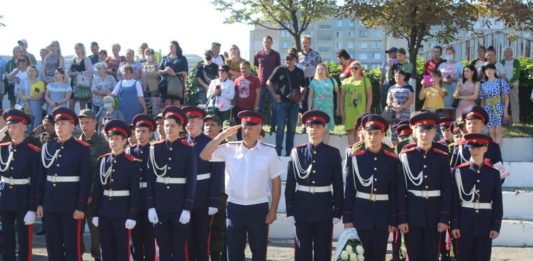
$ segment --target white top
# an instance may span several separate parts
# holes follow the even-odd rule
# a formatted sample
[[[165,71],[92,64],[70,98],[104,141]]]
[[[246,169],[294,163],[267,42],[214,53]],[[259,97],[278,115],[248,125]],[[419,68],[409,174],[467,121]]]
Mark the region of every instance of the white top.
[[[16,77],[18,77],[20,81],[17,84],[17,81],[13,81],[15,86],[14,89],[15,97],[18,97],[18,92],[19,88],[22,88],[24,91],[29,85],[29,79],[27,73],[27,69],[24,71],[18,71],[18,74],[17,72]],[[18,69],[16,68],[11,72],[13,72]]]
[[[133,87],[133,86],[136,80],[136,88],[137,96],[139,97],[143,97],[144,95],[140,81],[133,79],[129,79],[131,80],[122,80],[117,83],[112,93],[114,96],[118,96],[118,94],[120,90],[120,88],[127,88]]]
[[[214,94],[217,85],[221,85],[221,95],[216,98],[216,107],[221,111],[229,111],[232,107],[232,101],[235,95],[235,91],[234,82],[228,78],[222,82],[218,78],[211,81],[207,93],[207,98]]]
[[[512,59],[510,60],[505,60],[504,68],[505,74],[507,81],[510,81],[512,79],[513,75],[513,64],[514,60]]]
[[[268,203],[271,195],[270,180],[280,176],[285,171],[277,154],[274,148],[263,144],[258,141],[255,147],[248,149],[239,141],[219,145],[212,156],[211,161],[220,162],[225,162],[225,193],[229,196],[228,202],[240,205],[251,205],[264,203]]]
[[[213,57],[213,62],[216,64],[220,67],[223,65],[224,65],[224,58],[223,60],[222,55],[218,55],[217,57]]]

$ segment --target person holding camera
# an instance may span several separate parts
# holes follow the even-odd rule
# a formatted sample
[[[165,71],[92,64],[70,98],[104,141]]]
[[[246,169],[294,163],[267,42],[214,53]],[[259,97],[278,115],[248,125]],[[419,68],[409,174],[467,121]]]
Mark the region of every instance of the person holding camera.
[[[214,113],[220,118],[222,123],[226,120],[229,120],[231,115],[231,110],[233,106],[232,101],[235,95],[235,89],[233,81],[228,78],[229,77],[230,67],[227,65],[222,65],[218,70],[219,78],[211,81],[207,92],[208,102],[208,107],[212,102],[216,108]]]

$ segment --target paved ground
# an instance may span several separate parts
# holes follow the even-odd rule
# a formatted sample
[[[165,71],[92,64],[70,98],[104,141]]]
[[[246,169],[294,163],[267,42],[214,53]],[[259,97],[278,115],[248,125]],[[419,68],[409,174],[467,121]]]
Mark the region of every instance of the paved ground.
[[[528,261],[533,260],[533,247],[524,248],[498,247],[494,247],[493,250],[492,260],[497,261]],[[276,239],[269,242],[268,256],[267,260],[272,261],[289,261],[293,260],[293,240],[280,240]],[[35,236],[34,238],[33,261],[43,261],[47,260],[44,236]],[[84,253],[83,260],[94,260],[88,253]],[[85,234],[86,250],[89,246],[89,236],[88,233]],[[247,257],[251,257],[251,253],[247,249]]]

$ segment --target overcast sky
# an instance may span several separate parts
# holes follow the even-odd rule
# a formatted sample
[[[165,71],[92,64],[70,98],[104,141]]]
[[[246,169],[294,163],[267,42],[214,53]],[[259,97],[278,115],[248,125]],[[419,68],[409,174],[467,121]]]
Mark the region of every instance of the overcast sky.
[[[161,49],[165,55],[168,51],[169,41],[178,40],[185,54],[201,54],[204,50],[209,48],[211,42],[216,41],[222,43],[222,51],[228,51],[231,44],[237,44],[245,58],[248,53],[250,27],[246,25],[231,25],[223,24],[224,15],[216,10],[209,0],[196,0],[192,1],[180,0],[150,0],[146,1],[100,0],[79,1],[69,0],[2,0],[0,15],[4,16],[2,22],[7,26],[0,29],[0,55],[11,55],[12,49],[19,39],[27,39],[29,44],[29,51],[39,59],[38,54],[40,49],[47,46],[52,40],[58,40],[64,55],[74,54],[74,45],[79,42],[83,42],[88,50],[91,41],[97,41],[102,49],[106,49],[110,53],[112,43],[119,43],[122,47],[121,53],[125,54],[127,48],[137,50],[142,42],[147,42],[149,46],[157,50]]]

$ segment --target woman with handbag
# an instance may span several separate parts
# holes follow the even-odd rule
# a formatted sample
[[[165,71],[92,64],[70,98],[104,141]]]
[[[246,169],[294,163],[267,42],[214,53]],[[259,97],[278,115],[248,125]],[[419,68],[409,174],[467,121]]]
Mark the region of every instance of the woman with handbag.
[[[143,65],[142,72],[142,81],[143,89],[147,97],[150,104],[149,108],[151,108],[151,115],[156,116],[160,112],[161,108],[161,95],[159,89],[159,82],[158,65],[154,55],[154,50],[151,48],[149,48],[144,51],[145,58],[146,56],[146,61]]]
[[[45,100],[47,105],[47,114],[51,115],[53,110],[58,107],[62,107],[69,108],[68,103],[70,99],[72,92],[72,88],[70,84],[63,68],[60,67],[56,69],[54,76],[54,82],[50,82],[46,87]]]
[[[141,83],[133,78],[133,69],[131,65],[126,65],[124,68],[124,79],[118,82],[113,90],[112,95],[118,98],[119,102],[119,110],[123,113],[125,122],[131,122],[134,116],[141,113],[146,114],[147,110],[146,105],[144,99],[144,95]]]
[[[410,74],[402,70],[399,70],[394,73],[394,77],[396,84],[390,87],[388,92],[387,99],[387,107],[395,113],[392,115],[391,124],[391,132],[392,142],[394,146],[398,143],[398,136],[396,128],[399,122],[409,120],[411,111],[410,110],[411,105],[414,101],[414,90],[412,86],[407,83],[410,77]]]
[[[340,105],[337,107],[341,110],[339,112],[344,122],[345,129],[348,133],[348,143],[352,144],[356,142],[356,131],[355,124],[358,116],[364,113],[370,113],[370,109],[373,101],[372,86],[370,81],[363,73],[363,68],[360,62],[356,61],[350,63],[351,77],[344,79],[341,86]]]
[[[165,102],[165,106],[173,105],[177,106],[181,106],[185,103],[186,84],[188,81],[188,63],[186,57],[183,55],[181,47],[177,41],[171,41],[169,49],[170,49],[170,53],[162,59],[159,68],[159,75],[163,77],[163,79],[160,85],[163,98]]]
[[[480,90],[480,86],[479,79],[476,67],[473,65],[469,65],[464,68],[463,75],[462,79],[457,86],[453,95],[454,99],[454,104],[456,108],[456,119],[461,118],[463,111],[467,108],[471,106],[476,104],[476,100],[478,99]]]
[[[70,110],[74,110],[75,105],[78,100],[80,104],[80,110],[87,108],[87,102],[92,98],[91,84],[93,73],[93,67],[92,63],[88,57],[86,57],[86,49],[82,43],[77,43],[74,48],[75,50],[76,56],[73,60],[70,70],[69,76],[71,77],[71,84],[73,87],[73,91],[69,105]]]
[[[488,64],[484,66],[486,81],[482,84],[479,97],[480,97],[482,106],[487,112],[489,116],[489,120],[487,126],[489,129],[489,134],[496,144],[501,145],[503,140],[503,131],[502,124],[509,119],[508,108],[509,110],[509,95],[510,89],[508,83],[504,80],[498,78],[496,71],[496,66],[493,64]]]

